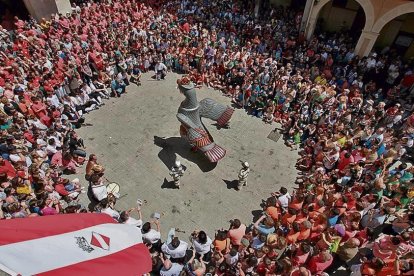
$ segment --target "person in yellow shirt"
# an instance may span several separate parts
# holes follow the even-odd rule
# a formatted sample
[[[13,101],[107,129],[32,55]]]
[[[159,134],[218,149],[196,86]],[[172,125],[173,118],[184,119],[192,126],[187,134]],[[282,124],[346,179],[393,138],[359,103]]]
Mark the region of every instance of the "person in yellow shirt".
[[[40,27],[42,30],[46,30],[49,29],[49,28],[51,24],[52,23],[44,18],[42,18],[40,23]]]
[[[327,80],[324,73],[322,73],[322,74],[315,78],[314,82],[317,84],[321,85],[325,85],[327,84]]]

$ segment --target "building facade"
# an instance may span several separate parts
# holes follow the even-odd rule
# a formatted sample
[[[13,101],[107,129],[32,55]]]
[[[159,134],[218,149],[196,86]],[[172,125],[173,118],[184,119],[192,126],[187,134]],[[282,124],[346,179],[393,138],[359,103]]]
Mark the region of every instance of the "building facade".
[[[355,20],[359,21],[359,28],[354,31],[360,33],[355,48],[355,52],[361,56],[367,56],[375,48],[380,49],[385,47],[394,46],[401,50],[404,57],[409,58],[414,57],[414,1],[404,0],[307,0],[302,19],[302,27],[308,39],[312,37],[319,21],[322,16],[332,30],[345,27],[351,28],[355,24]],[[358,20],[358,14],[360,15]]]

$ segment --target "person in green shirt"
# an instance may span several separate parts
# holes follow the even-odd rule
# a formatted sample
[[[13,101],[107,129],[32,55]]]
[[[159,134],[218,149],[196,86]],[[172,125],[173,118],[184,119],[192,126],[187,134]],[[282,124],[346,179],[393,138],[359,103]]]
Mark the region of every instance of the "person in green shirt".
[[[406,209],[413,199],[409,198],[408,193],[409,190],[407,186],[400,186],[397,192],[396,198],[399,198],[400,206],[397,207],[397,210],[404,209]]]
[[[288,146],[292,149],[290,150],[294,150],[298,149],[298,148],[302,141],[303,132],[304,131],[300,129],[296,129],[294,133],[287,141],[287,146]]]
[[[398,172],[393,175],[389,176],[386,181],[386,190],[384,191],[384,195],[388,197],[394,197],[398,188],[399,188],[400,184],[401,173]]]

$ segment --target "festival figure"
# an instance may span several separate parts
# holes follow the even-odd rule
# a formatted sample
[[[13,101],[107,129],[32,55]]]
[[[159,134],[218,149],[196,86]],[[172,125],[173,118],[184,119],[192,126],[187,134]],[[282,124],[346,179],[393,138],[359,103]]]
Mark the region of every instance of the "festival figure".
[[[212,138],[207,131],[201,121],[200,114],[200,106],[197,100],[194,84],[186,76],[181,79],[178,79],[177,82],[180,92],[184,94],[185,100],[181,102],[177,115],[177,119],[181,122],[180,131],[180,135],[188,141],[193,148],[194,151],[199,150],[208,158],[210,162],[217,162],[225,156],[226,150],[214,143]]]
[[[183,175],[184,175],[184,169],[179,160],[177,160],[174,165],[171,169],[169,175],[170,173],[170,177],[171,175],[174,181],[175,187],[180,188],[180,180]]]
[[[214,121],[216,121],[218,126],[221,127],[229,128],[229,126],[230,120],[234,111],[234,109],[228,106],[226,106],[216,102],[215,100],[208,98],[206,98],[200,101],[200,115],[201,117],[210,119]]]
[[[250,167],[248,162],[243,162],[242,165],[242,167],[239,172],[238,177],[239,178],[238,183],[238,190],[241,190],[242,187],[247,185],[247,179],[250,172]]]

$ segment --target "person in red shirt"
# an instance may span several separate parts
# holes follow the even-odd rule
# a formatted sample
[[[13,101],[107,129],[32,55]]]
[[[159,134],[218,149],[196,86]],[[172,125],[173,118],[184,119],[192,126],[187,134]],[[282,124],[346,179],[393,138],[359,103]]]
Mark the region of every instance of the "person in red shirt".
[[[181,27],[181,28],[185,33],[189,33],[190,31],[190,24],[187,22],[185,22]]]
[[[41,121],[43,123],[47,126],[50,127],[52,123],[52,121],[50,117],[48,116],[47,111],[46,105],[40,101],[40,99],[36,97],[33,97],[32,99],[33,103],[31,106],[32,110]]]
[[[0,174],[6,174],[8,179],[13,179],[16,175],[16,171],[12,164],[7,160],[5,160],[0,154]]]
[[[312,274],[313,275],[319,275],[331,265],[333,261],[333,258],[329,251],[322,251],[317,255],[313,256],[310,260],[308,264],[308,267]]]
[[[401,81],[401,85],[403,90],[408,89],[414,84],[414,73],[412,71],[408,71],[405,75]]]
[[[344,151],[343,153],[342,151],[340,158],[338,162],[337,168],[339,171],[339,172],[343,173],[344,171],[348,166],[350,164],[354,163],[354,158],[350,152]]]

